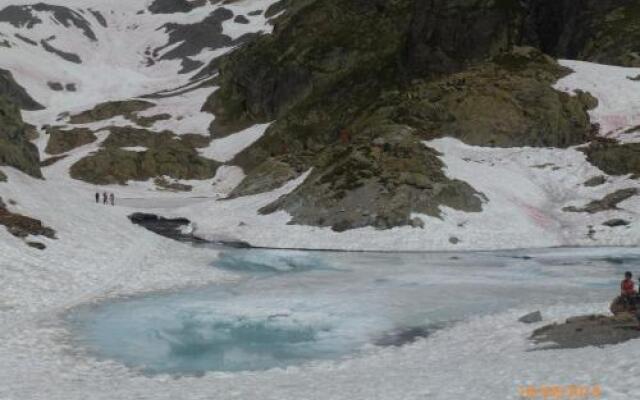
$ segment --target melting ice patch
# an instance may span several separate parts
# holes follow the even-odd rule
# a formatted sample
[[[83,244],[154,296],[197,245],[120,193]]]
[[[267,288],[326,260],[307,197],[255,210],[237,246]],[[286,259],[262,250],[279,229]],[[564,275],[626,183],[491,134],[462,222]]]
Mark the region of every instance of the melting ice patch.
[[[368,331],[385,323],[379,317],[337,309],[331,300],[312,296],[307,303],[283,298],[265,296],[261,298],[238,298],[222,289],[229,302],[211,292],[187,295],[179,294],[166,297],[152,297],[121,303],[114,303],[76,313],[72,319],[89,347],[100,356],[119,360],[147,374],[167,373],[185,375],[198,375],[208,371],[254,371],[296,365],[313,360],[325,360],[339,358],[368,343]]]
[[[256,371],[359,356],[379,350],[379,346],[399,346],[430,336],[434,330],[448,329],[458,321],[513,309],[542,310],[551,306],[603,302],[617,292],[618,279],[627,266],[605,260],[611,253],[568,250],[549,252],[521,252],[421,254],[347,253],[231,249],[224,251],[215,266],[239,273],[237,281],[169,294],[149,295],[139,298],[108,302],[75,310],[70,317],[74,334],[86,350],[99,358],[113,359],[148,374],[198,375],[210,371]],[[638,252],[617,250],[614,254],[630,258],[638,257]]]
[[[314,269],[324,269],[329,268],[327,262],[312,252],[298,251],[272,250],[234,250],[224,252],[220,255],[219,259],[213,264],[217,267],[238,272],[250,272],[254,273],[265,272],[275,273],[296,272],[308,271]]]

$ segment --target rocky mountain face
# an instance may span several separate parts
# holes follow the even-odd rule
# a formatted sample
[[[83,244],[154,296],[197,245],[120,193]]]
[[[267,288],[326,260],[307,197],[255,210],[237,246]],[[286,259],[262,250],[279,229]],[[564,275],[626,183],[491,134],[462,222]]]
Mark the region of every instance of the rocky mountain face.
[[[564,58],[633,67],[640,66],[640,4],[633,0],[287,0],[237,7],[238,1],[154,0],[134,5],[122,3],[126,24],[97,9],[48,5],[10,6],[0,10],[0,24],[27,30],[32,36],[0,34],[0,42],[10,47],[26,46],[90,72],[46,83],[52,92],[77,95],[81,104],[83,87],[93,88],[93,71],[102,71],[102,60],[92,58],[93,48],[116,40],[126,42],[130,34],[148,41],[136,51],[120,48],[121,56],[154,73],[186,76],[176,90],[156,87],[157,78],[142,85],[160,90],[147,93],[130,92],[120,85],[102,102],[54,115],[41,129],[47,136],[45,165],[51,165],[82,146],[92,147],[67,170],[73,178],[94,184],[125,184],[131,180],[212,180],[223,163],[241,167],[247,175],[231,194],[230,199],[271,191],[309,172],[301,186],[260,210],[263,215],[285,210],[293,217],[290,223],[326,227],[341,231],[370,226],[380,229],[424,224],[414,213],[440,217],[444,208],[472,213],[481,213],[490,198],[467,182],[449,177],[441,155],[424,142],[450,136],[472,146],[499,147],[565,148],[582,145],[588,161],[610,175],[638,174],[637,145],[595,140],[599,129],[588,113],[598,106],[598,99],[586,92],[565,93],[552,86],[572,72],[555,61]],[[7,71],[0,70],[0,162],[41,177],[38,152],[26,138],[30,128],[23,123],[17,109],[36,110],[41,108]],[[213,160],[202,155],[215,140],[226,139],[252,125],[272,122],[266,133],[230,160]],[[198,131],[176,132],[184,116],[201,110],[215,115],[207,137],[202,135],[212,117]],[[199,91],[207,93],[187,108],[174,99]],[[260,35],[260,24],[275,26],[272,34]],[[108,138],[98,141],[99,131],[109,130]],[[127,29],[109,31],[112,24],[122,24]],[[215,52],[236,48],[220,58]],[[183,108],[173,116],[176,104]]]
[[[247,179],[235,190],[235,196],[267,191],[313,167],[313,172],[302,186],[263,210],[264,214],[283,209],[293,215],[293,222],[343,230],[370,225],[380,228],[412,224],[411,211],[437,215],[441,205],[469,211],[482,210],[482,195],[466,184],[446,179],[436,153],[421,146],[421,141],[450,135],[472,145],[508,147],[565,147],[589,142],[597,130],[586,113],[599,103],[588,92],[572,96],[553,89],[552,84],[570,72],[556,63],[553,58],[569,58],[631,66],[638,65],[638,46],[626,38],[640,36],[639,5],[635,1],[397,0],[357,1],[322,0],[287,1],[287,12],[278,18],[274,34],[260,38],[220,61],[220,90],[211,96],[204,108],[217,114],[211,133],[224,136],[252,123],[276,120],[263,138],[234,160],[248,171]]]
[[[14,167],[34,177],[41,177],[39,154],[36,146],[29,142],[28,133],[29,128],[22,120],[20,109],[38,109],[42,107],[30,97],[23,88],[16,83],[9,71],[0,70],[0,164]]]

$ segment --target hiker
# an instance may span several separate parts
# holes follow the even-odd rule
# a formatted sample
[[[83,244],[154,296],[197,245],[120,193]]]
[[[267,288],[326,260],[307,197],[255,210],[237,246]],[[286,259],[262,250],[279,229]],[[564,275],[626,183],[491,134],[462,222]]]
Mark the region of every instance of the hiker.
[[[104,192],[103,195],[103,204],[106,205],[108,204],[108,196],[107,192]]]
[[[610,311],[615,315],[626,313],[636,313],[638,309],[637,305],[640,304],[638,292],[636,292],[634,283],[632,279],[634,277],[630,271],[625,272],[625,277],[620,284],[620,295],[615,298],[610,307]]]
[[[99,204],[100,199],[100,195],[99,192],[96,192],[95,194],[95,198],[96,204]]]
[[[635,298],[637,294],[635,290],[635,286],[632,273],[628,270],[625,274],[625,279],[621,283],[621,295],[622,299],[626,305],[630,308],[635,307]]]
[[[110,198],[110,202],[111,206],[114,206],[115,204],[115,197],[114,193],[110,193],[109,198]]]
[[[625,278],[621,283],[621,295],[623,296],[632,297],[636,295],[635,286],[633,280],[632,281],[633,276],[631,272],[627,271],[626,273],[625,271]]]

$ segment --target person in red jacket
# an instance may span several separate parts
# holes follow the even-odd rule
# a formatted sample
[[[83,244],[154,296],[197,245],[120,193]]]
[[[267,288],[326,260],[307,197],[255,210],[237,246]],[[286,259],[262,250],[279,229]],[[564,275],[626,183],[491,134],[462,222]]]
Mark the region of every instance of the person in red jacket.
[[[629,298],[636,295],[635,286],[633,281],[632,278],[633,277],[631,272],[627,271],[625,274],[625,278],[621,283],[621,295]]]

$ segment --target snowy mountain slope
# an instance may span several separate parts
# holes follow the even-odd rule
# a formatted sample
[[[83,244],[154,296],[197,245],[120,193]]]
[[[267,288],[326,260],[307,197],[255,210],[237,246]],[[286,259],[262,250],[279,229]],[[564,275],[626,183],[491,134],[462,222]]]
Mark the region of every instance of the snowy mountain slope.
[[[248,1],[235,5],[205,4],[189,12],[154,14],[147,9],[150,1],[124,1],[107,3],[98,1],[53,1],[34,5],[28,1],[17,1],[0,11],[0,29],[9,47],[2,49],[1,67],[11,70],[19,83],[26,87],[27,91],[47,108],[46,113],[34,115],[29,119],[33,123],[51,123],[59,113],[84,111],[101,102],[132,98],[188,84],[198,68],[237,44],[242,35],[271,29],[263,15],[247,16],[249,24],[233,24],[233,17],[260,9],[265,10],[273,1],[260,2]],[[189,74],[184,71],[184,65],[190,66]]]
[[[200,110],[216,87],[200,70],[244,40],[250,34],[272,30],[264,13],[275,1],[197,2],[190,5],[147,1],[108,3],[77,0],[33,5],[27,1],[17,1],[0,11],[0,30],[10,46],[1,49],[0,67],[11,71],[18,83],[47,109],[22,112],[26,121],[40,127],[40,138],[35,141],[44,160],[48,138],[43,127],[54,124],[62,131],[80,128],[92,129],[100,140],[63,154],[67,158],[43,169],[46,180],[84,189],[89,196],[98,187],[69,178],[71,165],[100,150],[112,126],[144,128],[151,132],[169,131],[176,135],[195,134],[206,136],[215,115]],[[440,151],[449,176],[469,183],[484,196],[484,211],[480,214],[460,212],[443,207],[440,218],[414,213],[415,223],[426,227],[404,227],[386,231],[364,228],[340,234],[327,229],[288,225],[290,218],[286,211],[265,217],[255,212],[293,188],[299,180],[278,191],[229,201],[207,201],[191,206],[189,198],[199,195],[217,199],[230,193],[244,176],[233,157],[258,140],[270,125],[263,124],[215,141],[195,150],[201,156],[227,164],[213,178],[202,181],[181,181],[194,188],[190,194],[159,192],[153,182],[131,182],[128,187],[108,187],[121,197],[136,198],[131,204],[145,204],[144,198],[174,198],[175,209],[166,209],[167,214],[188,216],[196,222],[198,233],[206,237],[232,237],[263,246],[360,249],[444,249],[613,244],[630,245],[638,241],[636,197],[613,209],[594,214],[564,212],[562,208],[583,205],[619,190],[638,185],[624,176],[607,179],[605,184],[592,189],[581,184],[601,174],[575,149],[549,151],[530,149],[508,151],[468,147],[448,141],[427,142],[428,146]],[[633,142],[634,133],[619,134],[636,126],[639,102],[634,93],[636,82],[628,79],[639,74],[640,70],[567,61],[562,64],[576,71],[554,85],[570,94],[579,89],[592,93],[600,103],[590,114],[601,127],[600,135],[609,136],[615,130],[622,141]],[[69,117],[109,101],[126,101],[139,98],[153,105],[131,118],[124,114],[93,121],[72,124]],[[80,64],[41,45],[43,41],[63,52],[78,56]],[[142,143],[133,143],[122,150],[143,153],[150,148]],[[601,223],[622,218],[631,227],[606,227]],[[515,163],[483,160],[501,160],[509,154],[524,156]],[[469,159],[488,166],[481,175]],[[143,118],[152,120],[149,126],[140,126]],[[486,185],[488,175],[493,183]]]

